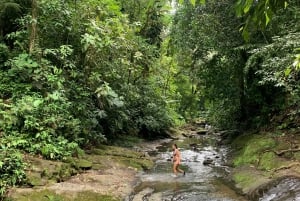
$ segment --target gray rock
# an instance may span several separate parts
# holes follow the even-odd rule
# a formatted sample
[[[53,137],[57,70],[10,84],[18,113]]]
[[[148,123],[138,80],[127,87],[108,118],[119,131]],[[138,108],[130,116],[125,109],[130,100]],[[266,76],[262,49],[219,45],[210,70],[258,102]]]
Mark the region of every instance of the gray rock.
[[[150,156],[148,152],[144,152],[143,156],[144,154],[144,157],[149,158],[150,158]]]
[[[199,135],[206,135],[208,132],[208,130],[198,130],[197,133]]]
[[[213,164],[213,159],[209,158],[207,158],[203,161],[203,165],[207,165],[205,166]]]

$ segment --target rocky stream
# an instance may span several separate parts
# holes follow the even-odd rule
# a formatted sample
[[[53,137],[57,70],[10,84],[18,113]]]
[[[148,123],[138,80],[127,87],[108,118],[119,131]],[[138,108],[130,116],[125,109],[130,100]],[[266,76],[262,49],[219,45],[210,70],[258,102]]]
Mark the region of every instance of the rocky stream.
[[[228,179],[228,175],[230,174],[231,168],[226,166],[227,162],[227,155],[230,149],[225,145],[220,145],[220,133],[208,132],[203,131],[198,133],[192,131],[192,134],[184,134],[184,136],[174,140],[165,140],[156,146],[154,151],[149,152],[150,155],[156,157],[156,162],[154,168],[139,175],[140,181],[131,195],[125,201],[207,201],[243,201],[248,200],[271,201],[300,201],[300,180],[295,178],[286,178],[270,184],[263,189],[259,189],[259,195],[254,198],[241,194],[239,190],[235,188],[233,182]],[[186,172],[185,176],[172,177],[172,164],[171,160],[172,152],[171,147],[174,142],[180,147],[182,158],[182,167]]]

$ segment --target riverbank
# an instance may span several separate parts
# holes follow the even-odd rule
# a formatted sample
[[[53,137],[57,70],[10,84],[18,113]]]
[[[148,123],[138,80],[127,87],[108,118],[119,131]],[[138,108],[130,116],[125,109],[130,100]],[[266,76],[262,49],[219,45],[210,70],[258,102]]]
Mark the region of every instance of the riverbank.
[[[172,137],[163,140],[138,142],[131,144],[130,148],[115,146],[103,146],[90,150],[80,156],[67,158],[63,161],[50,161],[24,154],[24,159],[28,165],[26,170],[27,181],[24,186],[11,189],[9,193],[10,199],[16,201],[77,201],[90,200],[117,201],[122,200],[133,192],[136,183],[142,179],[137,174],[143,170],[148,170],[152,168],[156,159],[152,157],[162,150],[163,156],[170,157],[164,154],[174,139],[184,151],[184,167],[193,178],[186,177],[187,181],[182,183],[185,188],[192,179],[199,177],[199,181],[203,180],[202,175],[212,176],[224,165],[222,160],[226,158],[225,165],[231,166],[229,175],[222,182],[217,185],[218,181],[213,181],[211,185],[224,191],[225,187],[233,187],[225,192],[232,197],[235,191],[251,200],[257,200],[267,191],[282,181],[290,185],[294,178],[300,178],[300,168],[299,164],[300,156],[298,149],[300,145],[300,138],[296,133],[287,135],[279,134],[275,135],[271,132],[249,132],[238,136],[227,146],[219,139],[224,133],[206,129],[203,122],[198,122],[174,131]],[[148,176],[151,181],[157,176],[161,179],[160,170],[165,177],[171,172],[159,163],[154,172]],[[222,151],[218,154],[221,147],[231,146],[232,153],[227,157],[223,157]],[[207,157],[214,160],[208,166],[203,164]],[[199,175],[192,176],[188,171],[195,172],[200,171]],[[169,163],[167,158],[163,158],[162,164]],[[151,192],[153,196],[162,195]],[[136,196],[143,195],[143,190]],[[157,189],[162,188],[159,182]],[[243,199],[235,195],[235,199]],[[202,186],[202,182],[196,184]]]
[[[181,135],[190,138],[200,135],[217,135],[221,137],[216,139],[216,146],[220,148],[225,145],[231,151],[227,154],[225,166],[230,166],[228,176],[224,177],[224,182],[238,193],[249,200],[270,200],[270,197],[274,196],[281,200],[295,200],[295,198],[300,197],[300,142],[299,129],[272,125],[267,128],[262,129],[258,131],[249,131],[242,134],[235,130],[227,131],[223,131],[211,130],[202,132],[203,126],[201,123],[194,123],[181,131]],[[212,159],[212,164],[215,162]]]
[[[148,155],[141,152],[130,149],[113,146],[102,146],[98,148],[88,151],[83,155],[77,158],[67,158],[62,162],[45,160],[40,158],[28,155],[24,155],[24,159],[28,165],[26,171],[27,181],[25,185],[20,187],[9,190],[9,200],[20,201],[82,201],[86,200],[93,201],[93,200],[114,201],[122,200],[131,193],[134,186],[137,181],[137,171],[149,169],[153,166],[153,161]]]
[[[234,183],[235,188],[249,199],[256,200],[266,192],[274,187],[282,181],[284,181],[288,178],[292,180],[296,178],[300,179],[300,154],[299,150],[300,144],[300,137],[297,132],[291,133],[286,131],[271,131],[249,132],[239,136],[230,144],[233,151],[232,156],[231,163],[233,167],[228,179]]]

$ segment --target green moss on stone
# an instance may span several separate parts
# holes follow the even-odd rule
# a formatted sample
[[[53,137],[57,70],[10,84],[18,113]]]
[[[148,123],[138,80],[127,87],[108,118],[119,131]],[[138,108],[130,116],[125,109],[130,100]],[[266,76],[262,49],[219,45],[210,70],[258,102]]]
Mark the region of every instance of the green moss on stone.
[[[154,164],[155,163],[151,160],[147,159],[129,158],[119,157],[114,157],[115,161],[116,160],[123,165],[125,165],[127,167],[132,167],[138,170],[148,170],[152,168]]]
[[[42,179],[41,175],[40,173],[32,172],[30,174],[29,172],[26,176],[27,180],[27,184],[31,186],[42,186],[46,184],[46,181]]]
[[[300,161],[300,152],[298,152],[294,153],[294,156],[293,156],[295,160],[296,160]]]
[[[101,164],[93,164],[92,169],[95,170],[100,170],[105,168],[105,166]]]
[[[29,193],[24,193],[15,198],[10,198],[14,201],[120,201],[120,199],[118,199],[112,196],[108,195],[103,195],[93,192],[85,191],[87,192],[80,192],[74,195],[73,193],[72,195],[66,194],[58,194],[52,191],[48,190],[44,190],[40,191],[36,191]]]
[[[30,193],[26,193],[20,194],[16,197],[12,199],[15,201],[67,201],[63,196],[59,195],[54,192],[48,190],[44,190],[42,191],[34,191]]]
[[[245,169],[243,171],[239,171],[237,172],[233,175],[233,179],[235,183],[237,188],[241,189],[244,194],[247,194],[257,188],[261,185],[268,182],[269,180],[268,178],[264,176],[253,170]]]
[[[62,164],[60,167],[57,179],[59,182],[64,181],[65,181],[71,177],[72,176],[76,174],[78,172],[69,164]]]
[[[258,168],[262,170],[272,170],[277,168],[281,166],[282,164],[282,163],[276,155],[272,152],[266,152],[265,154],[264,152],[260,158],[259,168],[258,166]]]
[[[111,146],[106,146],[102,145],[102,146],[92,150],[89,155],[87,155],[88,159],[93,161],[94,164],[99,164],[97,165],[93,165],[93,169],[98,167],[105,166],[105,164],[101,164],[102,160],[101,160],[103,156],[107,157],[107,156],[123,165],[127,167],[132,167],[137,169],[138,170],[147,170],[153,167],[154,163],[153,162],[150,158],[144,156],[144,154],[139,152],[134,151],[126,148]]]
[[[102,195],[92,192],[81,192],[80,194],[79,192],[74,200],[75,201],[119,201],[121,200],[113,197],[114,196],[106,195]]]
[[[119,156],[129,158],[135,158],[142,157],[143,155],[142,153],[138,152],[136,152],[132,150],[126,148],[111,146],[106,146],[102,145],[102,146],[96,149],[93,149],[91,152],[91,154],[102,155]]]
[[[92,162],[84,159],[77,159],[79,160],[75,160],[75,166],[76,168],[85,170],[87,169],[91,169],[93,164]]]
[[[234,159],[234,164],[235,166],[239,166],[247,164],[250,164],[257,165],[259,161],[260,154],[265,150],[269,150],[273,149],[276,145],[276,141],[274,139],[267,136],[262,136],[254,135],[251,139],[247,138],[249,141],[245,143],[245,146],[238,156]]]

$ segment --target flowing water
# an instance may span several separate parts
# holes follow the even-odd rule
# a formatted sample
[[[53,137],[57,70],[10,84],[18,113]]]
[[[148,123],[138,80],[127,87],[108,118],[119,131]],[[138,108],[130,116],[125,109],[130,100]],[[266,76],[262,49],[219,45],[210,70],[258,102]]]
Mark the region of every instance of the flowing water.
[[[248,199],[239,195],[229,187],[230,185],[223,179],[228,171],[228,168],[223,164],[226,164],[227,147],[215,146],[218,139],[218,135],[198,135],[191,138],[185,138],[180,140],[165,142],[156,147],[155,151],[148,153],[157,157],[155,168],[147,172],[141,173],[140,178],[140,182],[136,187],[134,193],[126,200],[133,201],[244,201]],[[276,185],[267,190],[258,201],[300,201],[300,180],[293,178],[285,178]],[[181,166],[186,172],[185,176],[181,175],[174,178],[172,172],[172,161],[171,163],[172,152],[171,147],[173,143],[176,143],[180,149],[182,157],[182,162]],[[209,165],[203,165],[203,162],[208,159],[213,163]]]
[[[264,194],[259,200],[260,201],[300,201],[300,180],[295,178],[287,178],[282,180],[278,183],[278,184],[271,188],[266,192]]]
[[[161,144],[153,154],[158,157],[155,167],[151,171],[140,174],[140,184],[136,187],[134,195],[128,200],[135,201],[207,201],[242,201],[246,198],[241,197],[226,185],[222,178],[226,174],[227,168],[223,165],[226,159],[226,153],[227,151],[225,147],[218,148],[214,145],[216,141],[216,137],[208,136],[207,135],[201,136],[199,136],[170,142]],[[173,177],[172,170],[172,164],[171,159],[172,155],[171,144],[176,143],[180,148],[182,159],[182,163],[181,167],[187,172],[185,176],[181,175],[175,178]],[[213,160],[212,165],[203,165],[203,161],[208,160]]]

